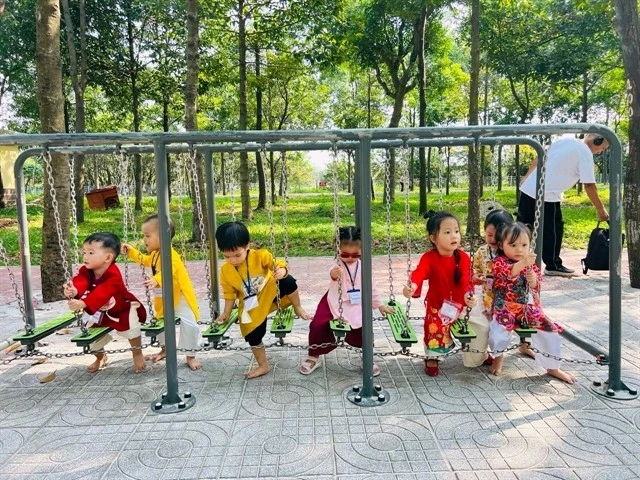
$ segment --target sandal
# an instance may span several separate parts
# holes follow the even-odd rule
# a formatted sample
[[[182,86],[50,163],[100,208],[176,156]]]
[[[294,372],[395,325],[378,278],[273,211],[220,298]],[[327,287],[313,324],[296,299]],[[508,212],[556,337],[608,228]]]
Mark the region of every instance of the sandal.
[[[314,371],[321,366],[322,362],[320,358],[312,359],[314,358],[308,358],[300,365],[299,369],[300,373],[304,375],[309,375]]]

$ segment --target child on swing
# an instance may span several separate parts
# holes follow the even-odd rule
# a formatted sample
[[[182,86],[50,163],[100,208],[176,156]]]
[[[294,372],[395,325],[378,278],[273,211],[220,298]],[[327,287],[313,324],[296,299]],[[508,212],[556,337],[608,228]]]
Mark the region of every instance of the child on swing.
[[[141,333],[140,324],[146,321],[146,311],[134,295],[127,290],[120,271],[115,262],[121,250],[120,240],[115,234],[108,232],[97,232],[86,238],[83,243],[83,264],[70,283],[64,286],[64,295],[69,298],[68,305],[72,311],[85,311],[87,325],[95,324],[104,327],[111,327],[121,336],[127,339],[131,345],[135,373],[141,373],[146,367],[141,347]],[[109,360],[103,350],[106,344],[113,339],[108,333],[89,346],[97,359],[87,367],[87,372],[94,373],[104,368]]]
[[[461,236],[458,219],[452,214],[444,211],[430,211],[425,214],[427,221],[427,231],[433,248],[422,255],[417,267],[411,274],[410,285],[403,288],[403,294],[408,298],[420,298],[423,281],[429,281],[429,288],[425,298],[426,310],[424,329],[425,354],[431,358],[425,359],[425,373],[430,376],[437,376],[439,372],[438,358],[452,350],[455,344],[450,334],[450,326],[457,320],[465,305],[471,309],[476,303],[471,284],[471,268],[469,255],[460,249]]]
[[[185,265],[176,250],[171,247],[172,280],[174,297],[174,316],[180,319],[180,331],[177,348],[198,349],[199,329],[197,323],[199,316],[199,308],[194,288]],[[129,244],[123,244],[123,252],[127,254],[129,259],[146,267],[150,267],[152,271],[152,276],[145,279],[143,285],[154,292],[154,307],[157,318],[164,318],[162,295],[162,281],[160,251],[160,219],[157,214],[146,218],[141,226],[144,244],[148,254],[144,254]],[[152,362],[156,363],[166,357],[166,352],[164,344],[165,336],[163,332],[157,337],[162,349],[152,357]],[[193,353],[186,355],[186,362],[190,369],[195,371],[203,368],[201,363]],[[172,239],[175,234],[175,223],[169,218],[170,235]]]
[[[498,255],[493,262],[493,315],[489,331],[489,343],[492,350],[496,352],[505,348],[509,345],[513,330],[525,320],[530,328],[539,330],[531,336],[532,346],[540,351],[559,357],[561,344],[559,334],[561,328],[544,315],[540,303],[540,291],[541,271],[535,263],[536,254],[530,251],[531,232],[527,226],[520,222],[502,225],[497,234]],[[535,355],[536,363],[547,370],[548,374],[570,384],[575,383],[576,377],[559,369],[559,361],[543,355]],[[495,353],[495,358],[490,370],[495,375],[501,375],[504,358],[503,353]]]
[[[339,298],[342,297],[342,319],[351,326],[351,330],[345,335],[345,340],[348,344],[358,348],[362,347],[361,262],[361,234],[360,229],[354,226],[339,228],[339,264],[332,267],[329,272],[330,281],[329,288],[319,303],[309,328],[309,345],[335,342],[335,337],[330,328],[330,320],[340,318],[340,305]],[[332,345],[326,347],[309,349],[307,359],[300,365],[299,370],[301,374],[306,375],[310,374],[322,365],[321,356],[333,351],[336,347]],[[384,305],[381,301],[374,284],[372,291],[372,307],[378,309],[382,315],[395,312],[392,308]],[[377,377],[380,373],[380,367],[374,363],[373,368],[373,375]]]
[[[469,344],[470,352],[463,352],[463,364],[467,367],[477,367],[481,365],[492,365],[493,357],[487,353],[488,345],[489,322],[491,318],[493,299],[493,294],[492,290],[493,280],[492,266],[497,254],[496,231],[504,224],[513,222],[513,216],[505,210],[501,209],[491,210],[486,216],[484,223],[485,243],[476,250],[473,257],[473,269],[472,284],[481,286],[482,292],[481,314],[472,316],[469,322],[473,327],[476,337]]]
[[[285,262],[275,260],[271,252],[265,249],[250,249],[250,237],[248,229],[241,222],[233,221],[219,225],[215,234],[217,244],[225,259],[225,263],[220,267],[220,282],[225,302],[223,311],[215,321],[221,324],[226,323],[237,300],[239,302],[238,311],[239,324],[242,334],[251,347],[258,366],[247,373],[247,379],[253,379],[267,374],[270,370],[263,341],[267,328],[267,315],[278,308],[276,296],[280,295],[280,309],[292,305],[297,316],[306,320],[311,318],[301,306],[298,288],[295,278],[290,275]]]

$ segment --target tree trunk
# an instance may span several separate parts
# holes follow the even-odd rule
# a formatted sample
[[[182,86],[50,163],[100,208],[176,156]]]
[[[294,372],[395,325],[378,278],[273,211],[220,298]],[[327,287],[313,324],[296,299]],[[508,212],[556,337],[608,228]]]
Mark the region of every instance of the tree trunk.
[[[471,61],[470,84],[469,125],[478,125],[479,121],[478,100],[479,93],[480,53],[480,37],[479,33],[480,23],[480,0],[471,0]],[[476,147],[469,147],[468,164],[469,187],[468,204],[467,235],[472,237],[479,236],[480,213],[479,210],[480,186],[480,174],[478,162],[478,152]]]
[[[238,33],[239,67],[239,130],[243,131],[247,129],[248,118],[247,107],[247,76],[246,53],[247,49],[246,34],[246,18],[245,16],[246,0],[238,0]],[[249,179],[249,171],[248,154],[245,152],[240,152],[240,163],[239,167],[240,187],[240,193],[242,213],[242,219],[249,220],[252,216],[252,207],[250,202]]]
[[[629,265],[631,286],[640,289],[640,21],[637,2],[633,0],[615,0],[616,18],[616,26],[621,40],[622,48],[623,62],[627,78],[628,93],[630,100],[629,137],[629,154],[627,164],[623,197],[624,214],[626,225]]]
[[[418,32],[420,40],[418,55],[418,82],[419,104],[418,121],[419,127],[426,127],[426,112],[427,108],[426,95],[426,74],[425,51],[426,15],[426,7],[422,12],[425,16],[425,20],[421,23],[421,27]],[[422,214],[428,210],[427,200],[427,188],[430,192],[430,181],[426,179],[428,170],[426,167],[425,148],[423,146],[419,151],[420,176],[419,181],[419,195],[420,203],[419,210]]]
[[[133,124],[134,132],[140,132],[140,88],[138,85],[138,71],[135,53],[135,42],[133,30],[133,21],[131,13],[131,5],[129,5],[126,11],[127,19],[127,33],[129,61],[129,77],[132,96],[132,101],[131,105],[133,117]],[[134,161],[135,199],[135,211],[142,211],[142,166],[140,154],[133,154]]]
[[[62,6],[65,22],[67,38],[67,44],[69,52],[70,70],[75,99],[75,133],[85,133],[85,104],[84,95],[87,82],[86,21],[85,0],[78,0],[79,16],[80,55],[79,60],[75,46],[75,37],[71,14],[68,0],[62,0]],[[81,224],[84,220],[84,170],[85,158],[84,154],[74,154],[74,170],[73,174],[76,199],[76,221]],[[81,66],[78,72],[78,62]]]
[[[198,0],[186,0],[187,14],[187,41],[185,53],[187,68],[187,73],[185,85],[185,130],[198,131],[197,116],[198,82],[199,72],[199,48],[200,44],[199,29]],[[208,230],[208,219],[206,209],[203,156],[198,153],[195,158],[195,183],[192,183],[192,210],[193,216],[191,241],[200,241],[203,233],[206,238]],[[202,215],[202,226],[205,232],[201,231],[197,215]],[[200,202],[198,203],[195,191],[196,185],[199,191]]]
[[[446,195],[448,196],[450,193],[450,159],[451,157],[449,148],[447,148],[446,163],[447,161],[446,176]]]
[[[260,81],[261,71],[261,66],[260,49],[257,43],[254,47],[255,64],[256,84],[256,130],[263,130],[263,93]],[[258,190],[259,188],[257,210],[265,209],[266,193],[265,174],[263,160],[261,152],[259,150],[256,154],[256,162],[258,181]]]
[[[60,50],[60,10],[58,0],[38,0],[36,8],[36,61],[37,95],[42,133],[63,133],[65,129],[64,120],[64,102],[62,84],[62,74]],[[69,259],[68,241],[69,231],[70,199],[69,166],[64,155],[53,155],[52,160],[52,176],[57,200],[63,238],[58,238],[50,188],[47,181],[44,182],[44,213],[42,233],[42,249],[41,270],[48,273],[42,275],[42,293],[45,303],[63,299],[63,288],[66,278],[65,274],[70,273],[63,270],[60,243],[64,245],[65,253]]]

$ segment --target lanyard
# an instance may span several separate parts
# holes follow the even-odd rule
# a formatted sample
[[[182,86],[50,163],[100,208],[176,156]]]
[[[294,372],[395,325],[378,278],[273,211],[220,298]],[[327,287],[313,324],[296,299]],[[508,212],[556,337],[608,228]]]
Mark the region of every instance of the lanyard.
[[[239,275],[246,292],[246,295],[251,295],[252,293],[251,280],[249,271],[248,258],[248,257],[250,250],[247,250],[247,255],[245,259],[247,274],[247,279],[246,283],[239,271],[238,267],[236,266],[235,268]]]
[[[152,275],[155,276],[157,272],[156,267],[157,264],[160,258],[160,253],[158,249],[157,251],[151,253],[151,263]],[[154,258],[154,253],[156,254]]]
[[[352,276],[349,268],[347,264],[343,262],[342,262],[346,269],[349,276],[349,279],[351,283],[353,291],[354,289],[355,291],[355,282],[357,278],[358,269],[359,265],[359,261],[357,261],[356,264],[356,268],[353,277]]]

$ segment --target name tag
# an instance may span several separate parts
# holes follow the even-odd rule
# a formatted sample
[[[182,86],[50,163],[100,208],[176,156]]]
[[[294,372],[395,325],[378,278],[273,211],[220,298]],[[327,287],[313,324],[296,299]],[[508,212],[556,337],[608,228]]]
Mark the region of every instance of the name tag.
[[[459,312],[462,310],[462,306],[459,304],[450,300],[445,300],[440,310],[440,316],[442,321],[444,325],[450,324],[457,320]]]
[[[154,297],[161,297],[163,296],[162,292],[162,288],[160,287],[156,287],[158,288],[154,288],[153,293],[154,293]]]
[[[248,312],[249,311],[254,308],[258,305],[257,295],[253,294],[252,295],[246,296],[244,299],[244,310]]]
[[[353,304],[360,304],[361,302],[361,291],[356,289],[352,289],[347,291],[349,298],[350,303]]]

